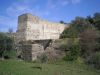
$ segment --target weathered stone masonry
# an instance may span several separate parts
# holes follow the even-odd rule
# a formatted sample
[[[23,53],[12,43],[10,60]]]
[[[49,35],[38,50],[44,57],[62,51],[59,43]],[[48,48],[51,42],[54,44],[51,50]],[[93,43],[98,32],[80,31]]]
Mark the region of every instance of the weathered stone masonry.
[[[18,23],[17,38],[18,42],[23,41],[29,41],[33,42],[31,41],[42,40],[46,40],[55,39],[59,39],[60,34],[62,33],[65,28],[66,26],[67,28],[67,26],[63,24],[50,22],[43,20],[42,20],[39,18],[30,14],[22,14],[24,15],[20,15],[18,18]],[[38,43],[37,45],[37,43],[33,44],[31,43],[27,43],[29,44],[24,44],[22,47],[22,51],[23,59],[28,60],[35,60],[38,54],[42,53],[43,51],[42,45],[43,46],[45,46]]]

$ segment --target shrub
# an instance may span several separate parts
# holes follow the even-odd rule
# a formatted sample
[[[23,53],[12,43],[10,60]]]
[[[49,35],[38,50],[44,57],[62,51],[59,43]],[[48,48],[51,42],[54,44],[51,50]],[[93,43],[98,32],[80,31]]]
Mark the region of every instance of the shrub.
[[[16,58],[16,51],[15,50],[11,50],[9,51],[5,51],[5,54],[4,52],[3,57],[6,59],[8,55],[9,59],[12,58]]]
[[[87,57],[92,56],[92,53],[93,55],[95,51],[96,52],[97,47],[98,49],[97,45],[98,47],[98,42],[99,34],[97,30],[93,27],[92,28],[88,28],[85,30],[83,30],[85,31],[81,33],[79,37],[80,39],[79,40],[81,48],[81,55],[85,58],[89,58]]]
[[[44,53],[43,53],[39,56],[38,57],[38,58],[41,63],[46,63],[48,59],[46,54]]]
[[[66,60],[71,60],[69,61],[76,60],[77,60],[78,56],[79,58],[81,48],[80,47],[79,45],[72,45],[70,48],[69,52],[67,52],[66,56]]]
[[[0,57],[3,57],[5,52],[8,52],[12,50],[13,48],[14,42],[13,38],[9,37],[4,33],[0,33]]]
[[[17,58],[21,59],[21,55],[18,55]]]
[[[94,66],[95,68],[100,69],[100,52],[96,52],[88,61],[89,64]]]
[[[50,50],[46,51],[46,52],[48,59],[48,63],[54,63],[60,60],[64,57],[65,53],[62,52],[64,51],[56,50]]]
[[[6,56],[5,54],[4,59],[9,59],[10,58],[7,54]]]

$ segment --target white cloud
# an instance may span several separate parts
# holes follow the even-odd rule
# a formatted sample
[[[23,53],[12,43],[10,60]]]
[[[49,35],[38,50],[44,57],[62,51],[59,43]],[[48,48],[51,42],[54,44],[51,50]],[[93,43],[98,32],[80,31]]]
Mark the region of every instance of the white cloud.
[[[14,30],[15,31],[17,27],[17,23],[16,25],[17,21],[16,19],[9,18],[11,17],[4,16],[0,16],[0,31],[4,31],[2,30],[7,31],[8,31],[9,28],[13,28]]]
[[[12,21],[16,21],[15,20],[5,16],[0,16],[0,24],[3,25],[11,23],[9,24],[16,24]]]
[[[25,3],[19,4],[18,3],[14,3],[10,6],[7,8],[7,11],[6,11],[8,15],[10,15],[11,16],[12,14],[14,14],[15,16],[19,16],[20,14],[23,14],[23,13],[32,13],[32,14],[41,15],[43,16],[43,15],[49,15],[50,13],[48,9],[46,9],[46,7],[43,7],[43,8],[41,6],[37,4],[37,5],[34,5],[35,4],[35,0],[33,0],[33,3],[31,1],[27,3],[26,1]],[[42,9],[41,11],[40,9]],[[52,6],[53,9],[53,6]],[[11,13],[13,13],[11,14]],[[42,15],[42,14],[44,14]],[[29,1],[29,0],[28,0]]]
[[[52,10],[50,9],[55,9],[57,4],[52,1],[54,0],[47,0],[46,9]]]
[[[0,15],[0,28],[1,26],[0,30],[1,32],[4,28],[4,32],[6,29],[6,32],[9,28],[13,28],[15,32],[17,28],[17,19],[19,15],[29,11],[30,12],[32,11],[29,9],[29,5],[24,4],[26,5],[22,4],[14,3],[11,5],[6,9],[5,10],[6,14],[4,15]]]
[[[47,9],[41,11],[40,8],[40,6],[38,5],[34,6],[31,5],[33,4],[34,5],[35,1],[30,1],[30,2],[28,1],[30,0],[26,1],[23,3],[16,3],[18,2],[14,3],[13,3],[5,10],[6,14],[7,15],[0,15],[0,24],[2,28],[0,28],[0,30],[1,32],[4,28],[4,32],[6,29],[6,32],[9,28],[13,28],[14,30],[14,32],[17,28],[17,19],[19,15],[26,13],[32,13],[34,15],[43,16],[47,16],[51,13],[50,12],[46,10]]]
[[[12,4],[12,5],[8,7],[6,11],[9,16],[13,15],[12,14],[16,16],[17,16],[22,13],[24,13],[28,11],[30,12],[31,11],[28,5],[23,5],[15,3]]]
[[[65,0],[61,2],[61,5],[65,6],[69,4],[70,3],[66,0]]]
[[[69,4],[77,4],[81,2],[81,0],[48,0],[47,4],[47,8],[50,9],[57,9],[60,5],[60,7],[65,6],[67,6]]]
[[[61,9],[58,7],[67,6],[69,4],[75,4],[80,3],[81,0],[47,0],[47,2],[44,6],[44,7],[40,5],[35,3],[37,0],[30,0],[32,1],[28,0],[24,0],[24,2],[19,2],[21,3],[17,2],[13,3],[6,9],[5,8],[6,16],[1,15],[3,16],[0,15],[0,25],[4,25],[4,27],[8,27],[13,28],[17,27],[17,17],[22,14],[25,13],[31,13],[38,16],[43,16],[41,17],[45,16],[48,16],[53,13],[51,12],[53,11]]]
[[[81,0],[71,0],[72,4],[75,4],[80,3]]]

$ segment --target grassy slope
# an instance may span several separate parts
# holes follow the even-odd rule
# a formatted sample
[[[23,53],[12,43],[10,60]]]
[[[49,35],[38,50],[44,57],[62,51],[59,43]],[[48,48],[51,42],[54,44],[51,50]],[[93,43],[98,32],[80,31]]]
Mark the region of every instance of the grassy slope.
[[[42,64],[42,65],[38,63],[31,63],[15,60],[6,60],[4,61],[0,61],[0,75],[100,75],[100,71],[97,71],[92,68],[85,66],[87,65],[77,64],[69,62],[65,63],[67,62],[61,62],[54,64]],[[39,67],[37,66],[42,66],[42,70],[35,68],[32,67]]]

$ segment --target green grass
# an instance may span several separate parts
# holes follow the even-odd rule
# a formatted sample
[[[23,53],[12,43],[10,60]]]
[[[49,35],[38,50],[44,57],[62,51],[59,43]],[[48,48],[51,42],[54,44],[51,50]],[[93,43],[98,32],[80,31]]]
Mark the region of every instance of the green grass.
[[[0,75],[100,75],[100,71],[98,69],[98,71],[90,67],[83,64],[79,64],[70,62],[64,62],[66,61],[60,62],[58,62],[54,64],[46,64],[34,63],[30,63],[22,61],[16,60],[3,60],[5,61],[0,61]],[[37,68],[33,68],[35,67],[42,67],[42,70],[41,70]]]

